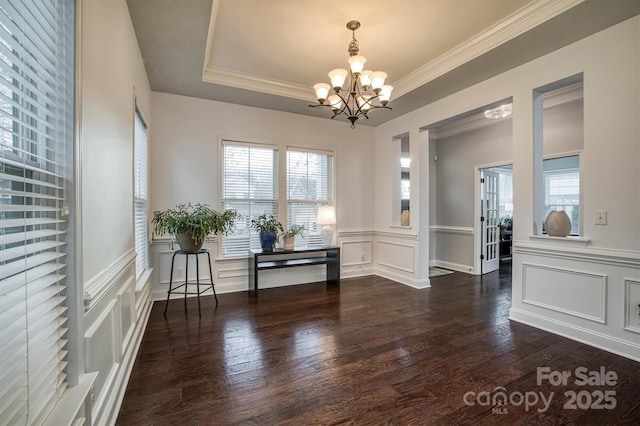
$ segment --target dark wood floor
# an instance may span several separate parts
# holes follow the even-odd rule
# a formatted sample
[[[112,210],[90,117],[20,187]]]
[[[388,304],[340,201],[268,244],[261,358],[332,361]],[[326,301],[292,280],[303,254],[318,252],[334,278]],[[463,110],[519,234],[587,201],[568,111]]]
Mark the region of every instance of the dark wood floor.
[[[343,279],[341,288],[327,288],[323,282],[261,291],[258,303],[241,293],[219,295],[220,305],[215,310],[212,296],[203,299],[203,316],[198,318],[196,300],[189,300],[187,315],[181,301],[171,301],[166,320],[163,316],[164,302],[155,303],[117,421],[118,425],[339,424],[640,424],[640,364],[595,348],[508,320],[508,311],[511,304],[510,271],[494,272],[483,278],[457,273],[431,278],[432,288],[418,290],[378,277]],[[549,367],[551,371],[599,370],[601,366],[619,375],[616,385],[578,386],[573,375],[566,386],[552,386],[547,382],[537,385],[537,367]],[[616,402],[615,409],[570,409],[563,406],[570,401],[565,391],[583,392],[579,404],[595,403],[599,393],[609,391],[607,407]],[[505,406],[486,405],[482,392],[499,393],[500,388],[513,401]],[[552,400],[546,412],[542,401],[526,410],[518,395],[527,395],[533,403],[533,393]]]

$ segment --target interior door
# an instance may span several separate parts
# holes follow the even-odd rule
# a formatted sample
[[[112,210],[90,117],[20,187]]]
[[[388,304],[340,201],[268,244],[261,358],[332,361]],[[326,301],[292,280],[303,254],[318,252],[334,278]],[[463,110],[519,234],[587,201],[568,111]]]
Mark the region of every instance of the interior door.
[[[500,237],[499,214],[499,174],[493,171],[486,169],[482,171],[482,214],[481,218],[482,224],[482,272],[483,274],[495,271],[499,268],[499,251]]]

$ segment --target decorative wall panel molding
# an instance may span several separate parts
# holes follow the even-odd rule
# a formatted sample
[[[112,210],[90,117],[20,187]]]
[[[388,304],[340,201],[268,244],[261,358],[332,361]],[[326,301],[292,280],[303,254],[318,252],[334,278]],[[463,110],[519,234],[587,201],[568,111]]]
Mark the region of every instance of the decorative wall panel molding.
[[[623,267],[627,267],[640,269],[640,252],[636,251],[591,248],[567,247],[537,244],[514,240],[513,245],[513,253],[518,254],[559,258],[566,260],[572,260],[590,263],[595,263]]]
[[[376,231],[376,237],[381,238],[389,238],[405,240],[418,241],[418,234],[416,233],[401,232],[387,231]]]
[[[607,276],[588,272],[565,269],[527,263],[523,264],[522,302],[603,324],[606,323],[607,284]]]
[[[341,266],[343,267],[368,265],[372,263],[372,240],[363,240],[344,241],[340,243],[341,251]]]
[[[133,266],[136,254],[134,249],[131,249],[90,280],[84,284],[84,295],[85,311],[91,309],[103,295],[109,291]]]
[[[377,253],[378,265],[384,266],[413,274],[415,269],[414,260],[416,247],[412,245],[390,241],[383,241],[377,240]]]
[[[562,321],[555,320],[548,317],[511,307],[509,319],[578,341],[640,362],[640,344],[622,339],[590,329]]]
[[[376,231],[372,229],[346,229],[342,230],[338,230],[337,235],[337,239],[350,238],[356,238],[373,237],[376,235]]]
[[[430,226],[430,232],[442,233],[451,234],[463,235],[474,236],[474,228],[472,227],[442,226],[436,225],[434,226]]]
[[[624,300],[625,312],[625,319],[624,328],[625,330],[640,334],[640,280],[634,279],[624,279],[625,296]]]

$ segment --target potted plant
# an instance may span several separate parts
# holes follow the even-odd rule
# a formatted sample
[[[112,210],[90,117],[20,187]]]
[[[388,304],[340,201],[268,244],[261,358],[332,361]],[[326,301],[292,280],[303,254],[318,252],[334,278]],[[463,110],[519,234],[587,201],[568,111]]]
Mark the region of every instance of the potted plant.
[[[283,245],[285,250],[293,250],[295,243],[295,236],[300,235],[303,239],[304,237],[303,233],[305,229],[303,225],[292,225],[286,230],[282,233],[283,241]]]
[[[272,215],[267,215],[263,213],[256,219],[251,219],[251,227],[259,232],[261,248],[266,251],[272,251],[275,243],[278,237],[278,232],[283,232],[284,230],[282,224]]]
[[[219,212],[211,209],[208,205],[198,204],[194,206],[189,203],[188,205],[178,204],[175,208],[162,211],[154,211],[152,220],[153,226],[153,235],[159,235],[170,234],[172,238],[171,243],[172,249],[174,241],[177,241],[181,249],[193,253],[199,251],[208,235],[226,235],[234,229],[235,222],[241,216],[234,210],[226,210]]]

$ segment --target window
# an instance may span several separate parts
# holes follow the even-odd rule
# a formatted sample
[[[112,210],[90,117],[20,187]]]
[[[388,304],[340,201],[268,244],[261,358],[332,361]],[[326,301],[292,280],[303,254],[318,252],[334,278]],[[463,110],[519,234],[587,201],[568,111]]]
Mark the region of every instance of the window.
[[[148,177],[147,162],[148,151],[147,142],[147,126],[137,106],[135,110],[134,129],[134,216],[135,240],[136,262],[136,277],[139,279],[142,274],[148,269],[148,230],[147,207],[147,181]]]
[[[296,224],[305,226],[305,243],[309,245],[318,245],[322,244],[320,232],[322,228],[315,223],[318,208],[324,206],[333,204],[333,155],[323,153],[300,151],[291,149],[287,151],[287,227]]]
[[[32,0],[19,2],[1,2],[0,7],[0,316],[2,323],[0,330],[0,418],[3,424],[41,424],[66,388],[67,338],[67,284],[73,282],[73,259],[65,253],[73,251],[73,223],[75,212],[69,206],[68,197],[73,194],[74,64],[74,0]]]
[[[579,235],[580,231],[580,221],[579,206],[580,202],[579,177],[579,156],[571,156],[544,160],[543,165],[543,170],[545,193],[545,217],[552,210],[562,210],[566,212],[571,221],[571,235]]]
[[[222,169],[222,209],[235,209],[243,218],[236,223],[236,232],[230,235],[222,237],[222,255],[245,254],[250,249],[259,249],[260,245],[257,233],[250,228],[251,220],[262,214],[273,215],[277,217],[278,207],[278,151],[272,147],[228,141],[223,141],[222,148],[223,165]]]

